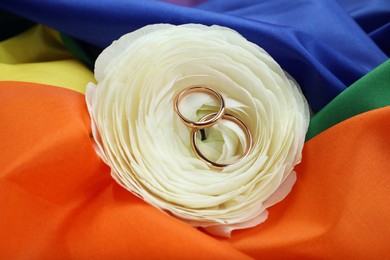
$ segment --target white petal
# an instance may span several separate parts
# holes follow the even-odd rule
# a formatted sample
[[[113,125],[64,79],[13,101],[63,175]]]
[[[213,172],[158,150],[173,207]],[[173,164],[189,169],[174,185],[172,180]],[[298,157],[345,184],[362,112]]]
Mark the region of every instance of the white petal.
[[[214,234],[228,236],[232,230],[252,227],[264,221],[268,215],[266,208],[282,200],[291,190],[296,178],[293,168],[300,160],[309,118],[308,105],[296,82],[261,48],[249,42],[235,31],[224,27],[193,24],[177,26],[161,24],[148,26],[123,36],[106,49],[98,58],[95,65],[95,76],[98,81],[97,86],[89,83],[86,94],[86,101],[91,117],[92,128],[97,153],[111,167],[113,178],[121,185],[150,204],[192,225],[202,227]],[[227,111],[243,121],[251,133],[254,143],[250,154],[238,163],[219,170],[208,167],[203,161],[196,157],[190,143],[190,129],[182,123],[173,108],[173,100],[180,91],[193,85],[206,85],[221,93],[224,98]],[[216,162],[227,162],[237,160],[247,145],[245,133],[237,124],[223,119],[207,131],[207,140],[198,140],[198,146],[206,157]],[[207,114],[218,110],[220,105],[215,99],[204,93],[194,93],[182,99],[180,111],[194,121]]]

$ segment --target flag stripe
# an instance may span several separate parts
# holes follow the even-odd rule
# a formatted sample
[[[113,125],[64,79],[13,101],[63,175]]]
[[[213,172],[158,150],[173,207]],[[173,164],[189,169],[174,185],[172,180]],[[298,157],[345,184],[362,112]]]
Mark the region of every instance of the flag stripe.
[[[41,25],[38,25],[20,34],[6,40],[0,43],[0,81],[20,81],[33,82],[52,85],[71,89],[83,93],[88,82],[95,82],[93,74],[89,69],[73,56],[71,52],[66,49],[63,44],[59,32]]]
[[[330,127],[346,119],[364,112],[378,108],[390,105],[390,60],[387,61],[365,76],[360,79],[340,94],[325,107],[314,116],[311,120],[308,132],[306,137],[307,141]]]

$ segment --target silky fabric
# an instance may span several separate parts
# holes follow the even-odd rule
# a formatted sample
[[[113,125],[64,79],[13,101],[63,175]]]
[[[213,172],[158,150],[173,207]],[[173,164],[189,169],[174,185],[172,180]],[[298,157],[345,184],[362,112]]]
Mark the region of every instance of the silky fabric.
[[[390,167],[389,155],[390,107],[370,111],[347,120],[329,129],[306,143],[301,164],[296,168],[298,179],[291,194],[283,201],[270,209],[270,219],[255,228],[233,232],[232,239],[221,239],[207,235],[152,207],[122,188],[110,177],[108,167],[96,156],[90,137],[90,119],[81,93],[57,87],[25,82],[2,81],[0,85],[0,123],[1,151],[6,151],[0,159],[0,242],[0,253],[3,258],[27,258],[32,259],[61,258],[65,259],[130,257],[138,259],[143,258],[170,259],[184,258],[189,259],[243,259],[250,257],[258,259],[293,258],[339,258],[344,257],[382,259],[389,254],[387,239],[390,235],[389,217],[390,189],[388,171]]]
[[[386,259],[390,253],[388,242],[390,235],[390,178],[390,143],[389,70],[390,63],[373,41],[370,32],[365,33],[335,1],[323,12],[342,14],[339,23],[353,24],[345,37],[364,39],[362,43],[347,46],[356,51],[368,42],[366,53],[355,59],[352,51],[344,53],[339,43],[332,45],[333,39],[320,39],[331,32],[316,24],[322,32],[312,32],[309,23],[298,26],[299,21],[292,23],[295,27],[260,22],[244,15],[251,7],[271,5],[272,2],[242,1],[242,5],[216,1],[185,1],[188,8],[165,3],[140,2],[135,6],[164,7],[163,13],[182,14],[164,19],[186,19],[195,13],[230,20],[248,33],[248,23],[260,28],[250,27],[254,39],[268,33],[269,46],[276,50],[282,47],[273,45],[290,46],[288,40],[306,31],[305,48],[288,48],[279,57],[305,82],[316,83],[315,87],[304,84],[306,93],[312,91],[329,91],[337,85],[325,85],[336,79],[346,87],[347,77],[352,81],[350,86],[340,93],[340,89],[334,92],[338,96],[328,101],[320,95],[316,96],[325,105],[311,120],[301,164],[295,168],[299,179],[285,200],[270,208],[269,220],[257,227],[235,231],[229,239],[211,236],[180,221],[152,207],[119,186],[110,176],[110,170],[96,155],[91,137],[91,126],[84,95],[86,82],[93,81],[93,74],[88,68],[88,54],[95,51],[94,46],[74,41],[45,26],[33,24],[26,20],[11,19],[0,25],[19,24],[12,28],[1,30],[0,59],[0,257],[6,259],[99,259],[116,258],[153,259],[311,259]],[[75,23],[55,17],[56,12],[48,13],[27,7],[49,7],[49,2],[37,1],[21,5],[21,1],[2,1],[0,5],[18,12],[26,12],[26,17],[55,22],[64,28],[74,26],[75,34],[85,26],[93,28],[93,24]],[[98,3],[80,2],[78,8],[88,7],[82,15],[91,17],[104,12]],[[51,10],[62,9],[77,10],[75,1],[52,1]],[[299,1],[301,7],[326,5],[322,2]],[[109,17],[113,10],[108,9],[106,17],[110,24],[125,18]],[[310,68],[309,72],[293,66],[304,63]],[[310,106],[320,108],[316,99],[310,96]],[[329,63],[324,61],[336,61],[338,56],[350,63]],[[350,74],[337,77],[332,71],[343,71]],[[100,29],[102,40],[112,33]],[[318,54],[327,49],[333,50],[324,57]],[[84,40],[96,37],[85,33]],[[301,10],[301,16],[309,15]],[[284,40],[283,32],[289,32]],[[284,16],[275,11],[275,16]]]
[[[376,1],[368,0],[337,0],[343,7],[359,25],[375,42],[387,55],[390,55],[390,43],[389,45],[390,37],[390,2],[387,0],[374,0]]]
[[[313,111],[316,112],[347,87],[365,74],[385,61],[387,57],[335,0],[310,1],[306,0],[291,1],[287,0],[270,1],[245,0],[239,1],[212,0],[204,2],[191,8],[163,2],[155,1],[120,0],[116,1],[104,0],[99,2],[71,0],[64,1],[42,0],[33,1],[25,0],[4,0],[0,2],[0,7],[37,22],[47,25],[87,43],[101,47],[105,47],[122,35],[146,25],[156,23],[166,23],[179,24],[188,23],[217,24],[229,27],[236,30],[249,40],[259,45],[272,55],[282,67],[298,81]],[[330,21],[338,26],[330,26]]]
[[[56,31],[41,25],[37,25],[21,33],[0,43],[0,81],[10,81],[10,80],[31,82],[55,85],[71,89],[85,94],[86,83],[95,81],[95,80],[90,70],[84,66],[82,62],[74,57],[74,56],[69,50],[65,48],[60,34]],[[20,50],[29,50],[22,52]]]
[[[97,156],[90,140],[90,120],[82,94],[67,89],[33,83],[2,81],[0,85],[0,136],[3,140],[0,144],[0,151],[8,151],[2,154],[0,161],[0,252],[2,258],[19,258],[40,259],[44,258],[81,259],[124,257],[128,256],[136,258],[149,257],[165,259],[174,257],[230,259],[247,258],[243,253],[221,243],[148,205],[122,188],[110,177],[108,168]]]
[[[390,60],[389,60],[379,66],[371,72],[360,79],[339,95],[313,117],[311,119],[310,125],[305,139],[309,139],[317,135],[323,131],[340,122],[358,114],[378,108],[390,105],[390,88],[389,84],[390,80]]]

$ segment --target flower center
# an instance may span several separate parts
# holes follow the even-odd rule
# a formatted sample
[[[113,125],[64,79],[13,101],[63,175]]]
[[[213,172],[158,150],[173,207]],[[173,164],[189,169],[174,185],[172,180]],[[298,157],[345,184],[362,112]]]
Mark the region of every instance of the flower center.
[[[174,109],[184,124],[192,128],[191,137],[191,145],[197,157],[201,159],[213,168],[219,169],[237,163],[248,155],[252,146],[252,139],[250,131],[245,124],[237,117],[233,115],[225,113],[225,102],[221,94],[205,86],[192,86],[178,93],[174,100]],[[190,96],[194,97],[194,93],[196,94],[211,95],[219,101],[220,105],[216,113],[215,106],[200,102],[199,104],[200,99],[193,99],[185,108],[190,106],[198,118],[195,122],[190,119],[183,113],[181,104],[184,103],[183,98]]]

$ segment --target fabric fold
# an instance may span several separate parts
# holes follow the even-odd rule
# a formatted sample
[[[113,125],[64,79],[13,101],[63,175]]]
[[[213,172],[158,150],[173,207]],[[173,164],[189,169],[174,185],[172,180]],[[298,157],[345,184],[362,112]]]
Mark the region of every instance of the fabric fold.
[[[229,27],[236,30],[249,40],[264,48],[272,57],[296,79],[302,88],[314,112],[319,110],[348,86],[374,68],[385,61],[387,57],[344,10],[336,1],[297,1],[292,2],[286,0],[257,2],[252,0],[240,1],[240,4],[228,3],[222,0],[211,0],[191,8],[155,1],[103,1],[93,4],[72,0],[55,4],[48,0],[30,1],[11,1],[7,0],[0,3],[0,7],[37,22],[42,23],[87,43],[104,48],[114,40],[125,34],[148,24],[161,23],[181,24],[186,23],[199,23],[209,25],[216,24]],[[329,21],[339,24],[336,26],[329,26]]]
[[[310,139],[321,133],[321,132],[342,121],[358,114],[379,108],[381,107],[390,105],[390,60],[388,60],[360,79],[339,95],[313,117],[312,118],[310,123],[308,132],[306,136],[306,140]]]
[[[346,258],[379,259],[387,256],[388,252],[387,239],[390,235],[390,226],[388,220],[390,213],[389,207],[390,179],[389,175],[390,163],[388,159],[390,155],[390,142],[388,136],[390,129],[390,107],[384,107],[360,114],[342,122],[330,128],[306,143],[303,153],[303,160],[297,168],[297,182],[292,192],[283,202],[270,208],[270,215],[278,215],[261,225],[250,230],[236,231],[233,235],[231,241],[235,247],[257,259],[276,259],[314,258],[333,259]]]
[[[389,5],[386,0],[292,1],[283,0],[271,1],[243,0],[238,2],[218,0],[168,1],[94,1],[2,0],[0,7],[0,64],[0,257],[7,259],[21,258],[38,259],[122,258],[149,259],[298,259],[384,259],[388,257],[389,217],[390,121],[389,93],[390,79],[388,16]],[[232,237],[228,239],[212,236],[150,206],[121,187],[110,177],[110,170],[95,153],[91,123],[84,96],[86,82],[93,81],[93,74],[78,58],[87,63],[91,61],[84,53],[95,54],[117,37],[147,24],[163,22],[178,24],[193,22],[224,25],[233,28],[268,51],[301,85],[314,114],[303,150],[302,163],[295,169],[297,181],[290,195],[282,202],[269,208],[270,218],[260,226],[232,232]],[[20,15],[20,19],[9,14],[2,15],[4,10]],[[73,47],[67,40],[80,42]],[[44,24],[33,27],[34,21]],[[61,37],[61,32],[73,38]],[[265,214],[255,220],[261,222]]]

